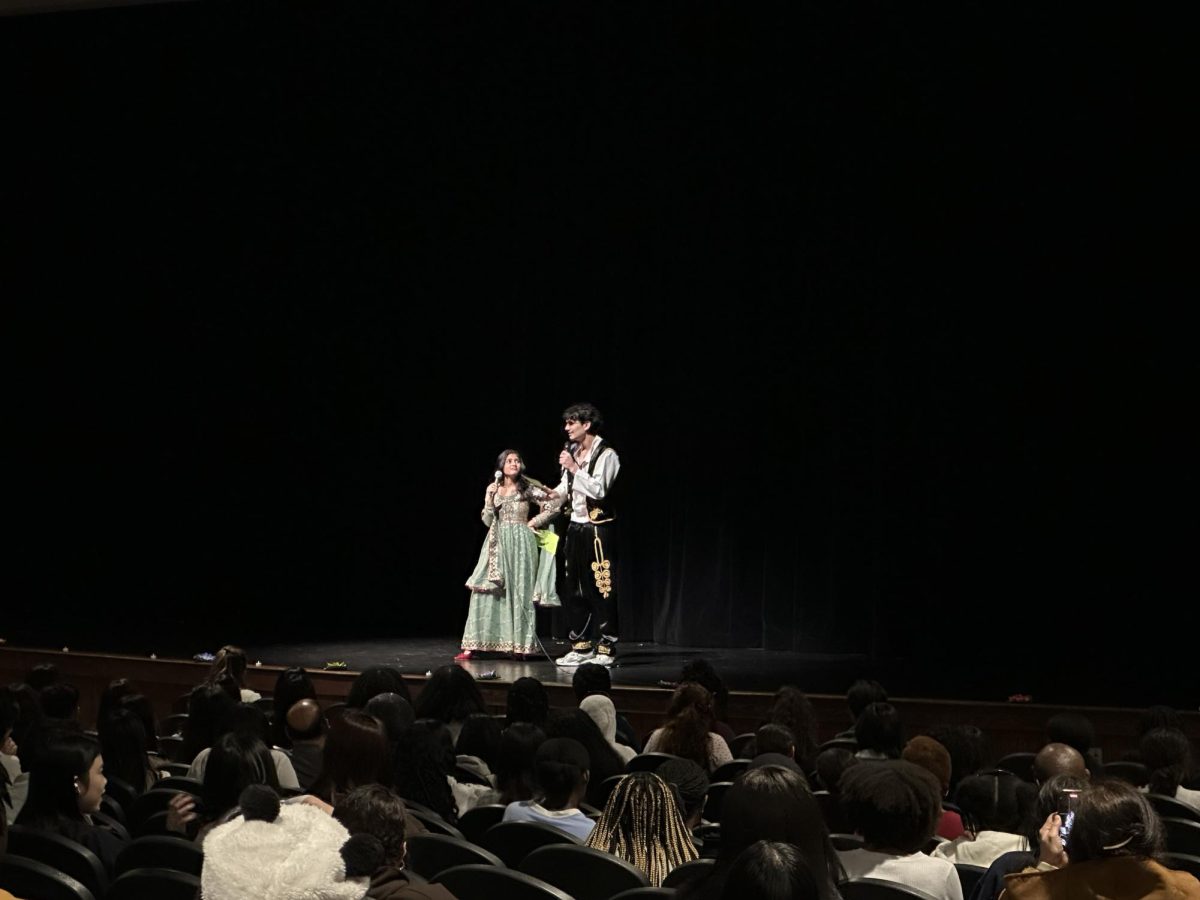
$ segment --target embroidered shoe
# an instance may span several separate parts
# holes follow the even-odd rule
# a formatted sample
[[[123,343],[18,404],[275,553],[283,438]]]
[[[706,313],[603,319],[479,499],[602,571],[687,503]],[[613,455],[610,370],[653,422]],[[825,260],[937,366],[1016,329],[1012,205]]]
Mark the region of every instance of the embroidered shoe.
[[[453,658],[458,661],[462,661],[471,660],[474,656],[473,651],[469,650],[463,650]]]
[[[610,642],[602,641],[598,644],[595,657],[591,662],[607,667],[611,667],[615,662],[615,649]]]

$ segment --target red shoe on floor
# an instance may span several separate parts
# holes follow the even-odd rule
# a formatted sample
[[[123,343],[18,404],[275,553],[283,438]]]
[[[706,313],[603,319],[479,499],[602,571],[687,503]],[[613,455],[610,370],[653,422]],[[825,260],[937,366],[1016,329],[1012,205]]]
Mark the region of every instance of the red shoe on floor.
[[[470,650],[463,650],[453,658],[457,661],[470,661],[473,657],[473,652]]]

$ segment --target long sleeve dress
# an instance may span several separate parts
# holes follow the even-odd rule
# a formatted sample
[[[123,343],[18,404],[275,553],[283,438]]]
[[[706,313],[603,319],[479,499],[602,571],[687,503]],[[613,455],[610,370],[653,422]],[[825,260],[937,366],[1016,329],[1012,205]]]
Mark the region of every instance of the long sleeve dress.
[[[559,513],[560,501],[550,501],[546,489],[532,485],[525,491],[503,496],[496,492],[485,499],[482,519],[488,530],[477,565],[466,584],[471,593],[470,606],[462,641],[461,649],[526,654],[537,653],[535,605],[558,605],[553,556],[541,550],[537,537],[528,527],[542,528]]]

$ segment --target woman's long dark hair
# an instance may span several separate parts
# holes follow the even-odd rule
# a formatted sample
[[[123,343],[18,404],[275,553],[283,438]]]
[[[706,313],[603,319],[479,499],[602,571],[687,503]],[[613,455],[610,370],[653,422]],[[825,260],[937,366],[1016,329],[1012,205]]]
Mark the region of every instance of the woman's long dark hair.
[[[450,823],[457,822],[458,810],[447,776],[452,776],[456,763],[453,745],[448,728],[439,720],[419,719],[403,732],[395,752],[394,780],[396,792],[404,799],[428,807]]]
[[[261,740],[249,734],[230,732],[220,737],[212,747],[206,763],[203,782],[203,796],[205,816],[209,819],[215,819],[238,804],[241,792],[251,784],[266,784],[278,793],[279,784],[274,762],[269,750]]]
[[[602,786],[605,779],[613,775],[625,774],[625,763],[605,738],[593,719],[585,711],[577,708],[555,709],[548,715],[545,728],[547,738],[571,738],[581,743],[589,755],[590,771],[586,800],[590,804],[600,809],[606,800]]]
[[[1181,783],[1185,782],[1191,773],[1192,763],[1192,751],[1190,742],[1185,732],[1168,728],[1156,728],[1141,736],[1139,744],[1140,758],[1149,771],[1149,792],[1174,797]]]
[[[145,728],[140,718],[130,710],[118,706],[110,709],[98,723],[98,735],[104,760],[105,775],[111,778],[115,777],[123,781],[138,795],[145,791],[153,771],[146,750]]]
[[[336,798],[357,786],[376,783],[390,785],[392,774],[391,748],[388,742],[381,721],[360,710],[349,709],[330,723],[322,758],[322,769],[310,789],[310,793],[336,806]]]
[[[79,808],[79,796],[76,786],[76,778],[82,784],[86,784],[92,765],[101,753],[101,745],[93,738],[78,734],[58,734],[48,739],[33,763],[30,773],[28,796],[15,824],[58,832],[65,826],[78,825],[85,822]]]
[[[542,728],[528,723],[515,723],[503,731],[494,770],[503,803],[533,799],[537,792],[534,770],[534,758],[537,750],[546,739],[546,735]]]
[[[771,708],[767,716],[767,722],[786,727],[792,734],[795,745],[795,759],[806,773],[813,770],[818,752],[816,718],[816,714],[811,702],[800,688],[787,684],[777,691]]]
[[[658,744],[659,750],[694,761],[708,772],[712,768],[709,750],[709,736],[714,721],[713,716],[712,696],[708,689],[694,682],[686,682],[677,687],[672,697],[667,710],[668,719],[664,724],[661,738]]]
[[[524,476],[525,464],[523,456],[519,451],[509,448],[501,452],[498,456],[496,462],[496,470],[503,472],[504,465],[506,457],[511,454],[515,454],[520,461],[521,469],[514,481],[517,486],[519,494],[524,495],[528,490],[530,486],[530,480]]]
[[[189,762],[203,749],[213,746],[218,739],[232,728],[237,704],[225,690],[214,684],[203,683],[193,688],[189,697],[188,716],[183,729],[183,744],[179,755],[182,760]]]

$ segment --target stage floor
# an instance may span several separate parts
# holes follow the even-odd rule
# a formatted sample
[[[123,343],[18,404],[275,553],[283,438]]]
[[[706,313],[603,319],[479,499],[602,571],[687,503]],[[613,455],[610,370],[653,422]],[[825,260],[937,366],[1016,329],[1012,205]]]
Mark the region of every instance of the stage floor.
[[[685,662],[702,657],[709,660],[731,690],[772,691],[784,683],[798,684],[807,692],[843,695],[850,682],[868,668],[864,655],[807,654],[749,649],[679,647],[644,642],[620,643],[617,664],[610,669],[613,684],[629,686],[659,686],[662,681],[675,682]],[[352,671],[376,664],[397,665],[407,674],[422,674],[452,662],[459,648],[456,637],[394,640],[311,642],[245,646],[249,659],[268,665],[300,665],[310,669],[321,669],[330,661],[343,661]],[[510,681],[525,675],[544,681],[570,683],[575,668],[557,667],[550,658],[520,662],[498,655],[458,663],[478,677],[494,673],[497,680]],[[546,640],[545,647],[551,657],[567,653],[568,643]]]

